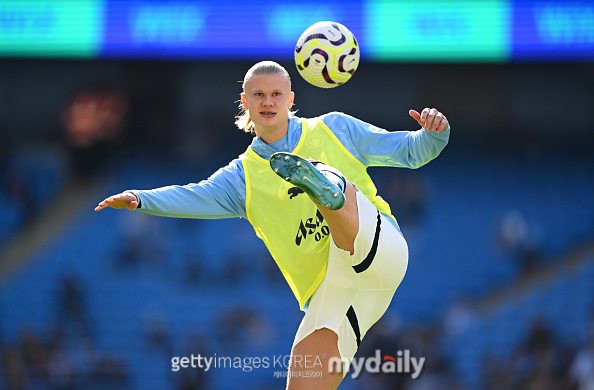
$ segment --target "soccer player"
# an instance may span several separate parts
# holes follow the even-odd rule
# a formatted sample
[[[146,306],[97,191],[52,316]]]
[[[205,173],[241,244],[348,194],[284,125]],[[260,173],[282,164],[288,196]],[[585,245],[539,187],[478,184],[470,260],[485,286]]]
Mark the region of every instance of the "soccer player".
[[[351,361],[367,331],[386,311],[398,286],[404,277],[408,262],[408,248],[389,206],[377,193],[376,188],[366,171],[367,166],[384,166],[418,168],[436,157],[448,142],[450,129],[446,117],[435,108],[408,112],[423,128],[417,131],[386,131],[344,114],[335,112],[309,119],[296,117],[291,110],[294,100],[289,73],[276,62],[264,61],[254,65],[245,75],[239,115],[235,124],[242,130],[256,134],[247,151],[204,181],[183,186],[170,186],[149,190],[128,190],[103,200],[94,210],[98,211],[106,207],[134,209],[157,216],[197,218],[247,218],[272,255],[305,313],[294,340],[287,384],[289,390],[318,390],[337,389],[347,370],[332,370],[329,363],[331,357]]]

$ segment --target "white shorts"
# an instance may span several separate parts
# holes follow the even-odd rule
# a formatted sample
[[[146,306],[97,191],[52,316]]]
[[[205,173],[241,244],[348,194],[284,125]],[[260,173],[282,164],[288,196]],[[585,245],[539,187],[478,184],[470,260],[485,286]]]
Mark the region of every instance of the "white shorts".
[[[397,288],[405,275],[408,262],[408,247],[402,235],[390,222],[387,217],[379,213],[375,207],[361,192],[357,190],[357,200],[359,219],[359,228],[354,245],[354,253],[351,257],[349,252],[338,248],[332,239],[327,270],[325,278],[310,299],[308,308],[294,339],[293,348],[302,340],[318,329],[327,328],[338,334],[338,347],[341,358],[352,360],[362,339],[373,324],[378,321],[387,309]]]

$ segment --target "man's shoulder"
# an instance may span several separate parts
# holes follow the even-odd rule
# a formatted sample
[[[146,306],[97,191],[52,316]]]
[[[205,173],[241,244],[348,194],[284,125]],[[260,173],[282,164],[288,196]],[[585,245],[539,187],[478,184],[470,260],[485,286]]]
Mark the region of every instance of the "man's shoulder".
[[[296,118],[301,124],[301,121],[306,121],[312,126],[322,122],[332,130],[336,125],[343,126],[351,117],[344,113],[336,111],[332,111],[318,116],[309,118],[305,117]]]
[[[334,111],[327,113],[320,116],[319,118],[324,121],[326,120],[330,120],[343,119],[348,118],[348,115],[342,112],[337,111]]]
[[[303,120],[321,120],[330,119],[343,118],[347,118],[350,116],[349,115],[342,112],[336,111],[333,111],[313,117],[291,117],[290,120],[294,120],[297,122],[299,122]]]

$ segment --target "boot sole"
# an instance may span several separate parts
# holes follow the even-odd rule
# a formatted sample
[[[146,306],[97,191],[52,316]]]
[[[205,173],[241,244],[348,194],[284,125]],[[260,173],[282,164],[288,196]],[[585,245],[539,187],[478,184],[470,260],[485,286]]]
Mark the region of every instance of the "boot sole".
[[[328,209],[333,210],[339,209],[344,205],[345,197],[341,189],[329,180],[310,162],[297,155],[283,152],[279,152],[272,155],[270,161],[270,165],[274,172],[280,177],[306,192],[314,201]]]

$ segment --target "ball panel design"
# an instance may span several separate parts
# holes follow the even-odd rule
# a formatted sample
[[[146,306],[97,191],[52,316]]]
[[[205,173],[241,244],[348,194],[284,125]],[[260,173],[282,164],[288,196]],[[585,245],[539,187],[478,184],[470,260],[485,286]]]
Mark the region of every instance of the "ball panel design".
[[[307,29],[300,37],[295,48],[295,62],[300,75],[307,81],[313,85],[324,88],[332,88],[345,83],[354,73],[358,66],[360,55],[357,41],[352,33],[341,24],[333,22],[318,22]]]

